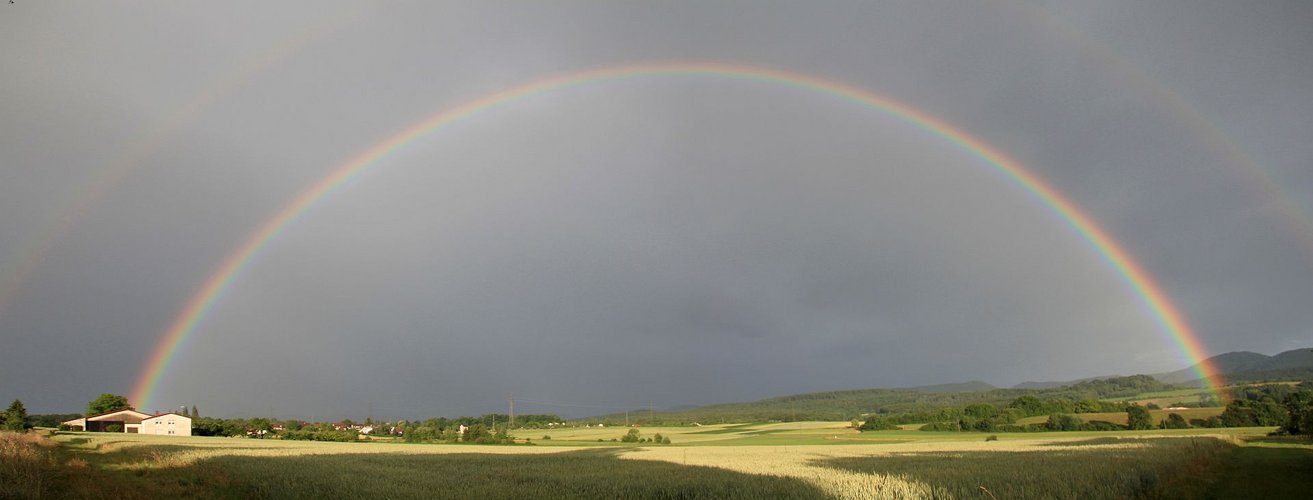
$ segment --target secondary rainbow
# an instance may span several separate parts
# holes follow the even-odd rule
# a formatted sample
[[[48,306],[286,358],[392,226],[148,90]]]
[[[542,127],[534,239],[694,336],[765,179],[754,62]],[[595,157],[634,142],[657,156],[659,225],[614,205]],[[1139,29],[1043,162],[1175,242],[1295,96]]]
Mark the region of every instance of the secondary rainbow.
[[[218,102],[237,91],[257,76],[356,19],[364,12],[367,5],[343,10],[261,51],[225,72],[223,76],[201,89],[186,101],[175,107],[157,123],[150,127],[138,140],[130,142],[101,169],[80,183],[63,207],[53,213],[49,220],[41,226],[35,237],[29,239],[12,261],[0,266],[0,316],[4,316],[10,302],[17,294],[20,286],[27,282],[56,243],[76,227],[89,215],[95,213],[96,205],[134,173],[147,165],[147,160],[169,144],[170,140]]]
[[[1194,331],[1152,277],[1112,237],[1068,199],[1028,169],[982,141],[933,116],[892,99],[855,86],[810,75],[771,68],[711,62],[664,62],[607,67],[559,75],[498,91],[435,114],[379,142],[333,170],[289,202],[248,237],[199,288],[163,335],[136,383],[130,400],[140,408],[150,409],[157,386],[182,345],[237,276],[270,241],[322,199],[338,191],[343,185],[410,143],[461,120],[544,93],[596,82],[658,77],[701,76],[767,83],[831,96],[876,110],[937,136],[976,157],[1057,214],[1090,245],[1136,295],[1158,325],[1192,363],[1208,391],[1218,393],[1213,378],[1217,371],[1207,362],[1207,352]]]

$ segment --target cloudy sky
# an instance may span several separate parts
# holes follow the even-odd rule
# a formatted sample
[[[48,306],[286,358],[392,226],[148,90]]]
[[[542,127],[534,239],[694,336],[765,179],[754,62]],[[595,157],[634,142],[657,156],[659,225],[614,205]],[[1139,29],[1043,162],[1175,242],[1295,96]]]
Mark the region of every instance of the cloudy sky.
[[[130,394],[167,330],[224,260],[285,205],[347,161],[427,117],[514,86],[584,70],[656,62],[697,61],[784,70],[863,89],[943,121],[1011,157],[1079,207],[1139,262],[1191,325],[1208,351],[1279,352],[1313,343],[1313,19],[1308,2],[1021,2],[659,2],[81,2],[19,0],[0,7],[0,395],[23,400],[32,412],[77,412],[100,392]],[[194,404],[209,415],[317,418],[408,418],[504,411],[508,393],[521,400],[516,411],[587,415],[623,408],[739,401],[806,391],[983,380],[995,384],[1177,370],[1192,362],[1113,267],[1053,210],[968,150],[885,112],[806,88],[743,78],[673,73],[584,83],[489,109],[409,143],[306,211],[251,259],[179,348],[148,410]]]

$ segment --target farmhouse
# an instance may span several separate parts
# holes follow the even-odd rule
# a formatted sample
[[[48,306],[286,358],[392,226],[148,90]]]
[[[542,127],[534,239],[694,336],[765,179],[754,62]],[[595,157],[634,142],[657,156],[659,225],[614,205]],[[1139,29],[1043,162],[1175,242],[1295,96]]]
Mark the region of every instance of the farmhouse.
[[[171,413],[152,415],[132,410],[119,410],[112,412],[66,421],[61,424],[77,430],[97,432],[117,432],[162,435],[172,435],[191,436],[191,418],[179,414]]]
[[[184,415],[173,413],[166,413],[164,414],[156,415],[142,420],[140,433],[144,434],[159,435],[191,436],[192,419]]]

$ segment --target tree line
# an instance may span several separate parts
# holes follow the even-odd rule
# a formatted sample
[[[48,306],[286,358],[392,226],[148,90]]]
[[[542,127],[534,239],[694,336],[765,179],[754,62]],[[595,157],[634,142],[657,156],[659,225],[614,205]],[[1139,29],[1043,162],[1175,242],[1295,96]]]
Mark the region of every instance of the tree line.
[[[1143,430],[1155,427],[1150,410],[1160,409],[1154,405],[1144,406],[1122,402],[1092,400],[1042,399],[1033,395],[1024,395],[1001,406],[989,403],[975,403],[962,408],[945,408],[932,413],[910,413],[891,415],[874,414],[868,417],[857,428],[866,431],[898,429],[899,424],[925,423],[919,430],[928,431],[1026,432],[1040,431]],[[1304,435],[1313,434],[1313,382],[1305,382],[1298,385],[1274,384],[1234,388],[1228,391],[1229,402],[1221,414],[1204,419],[1187,419],[1178,413],[1169,413],[1157,427],[1167,429],[1231,427],[1278,427],[1277,434]],[[1086,421],[1078,415],[1085,413],[1114,413],[1124,411],[1127,415],[1127,425],[1101,421]],[[1044,423],[1018,425],[1018,421],[1024,418],[1048,415]]]

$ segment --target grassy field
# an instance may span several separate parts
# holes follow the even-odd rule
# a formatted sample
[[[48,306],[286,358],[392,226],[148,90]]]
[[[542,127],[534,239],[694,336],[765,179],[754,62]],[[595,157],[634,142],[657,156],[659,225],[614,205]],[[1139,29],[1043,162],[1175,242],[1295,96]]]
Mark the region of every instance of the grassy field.
[[[1164,431],[997,434],[998,440],[986,441],[986,434],[905,430],[856,433],[841,423],[809,422],[642,429],[643,437],[659,432],[676,442],[669,445],[611,443],[625,428],[561,429],[520,433],[543,445],[481,446],[363,442],[337,443],[226,438],[142,436],[120,434],[64,433],[51,437],[0,433],[0,498],[53,497],[345,498],[386,496],[392,498],[582,498],[609,497],[807,498],[989,498],[981,485],[999,498],[1034,497],[1064,498],[1185,497],[1247,497],[1247,491],[1271,492],[1277,498],[1308,491],[1313,441],[1264,438],[1265,429],[1193,429]]]

